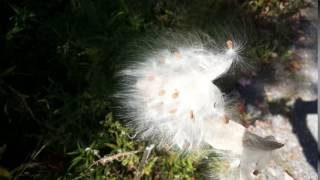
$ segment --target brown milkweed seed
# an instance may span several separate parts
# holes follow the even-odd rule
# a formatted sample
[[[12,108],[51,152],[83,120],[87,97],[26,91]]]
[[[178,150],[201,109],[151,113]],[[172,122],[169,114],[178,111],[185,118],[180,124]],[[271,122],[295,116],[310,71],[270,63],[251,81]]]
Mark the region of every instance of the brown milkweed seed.
[[[174,90],[176,91],[172,94],[172,98],[175,99],[179,96],[179,94],[178,90]]]
[[[159,92],[159,96],[164,96],[165,94],[165,90],[161,89]]]

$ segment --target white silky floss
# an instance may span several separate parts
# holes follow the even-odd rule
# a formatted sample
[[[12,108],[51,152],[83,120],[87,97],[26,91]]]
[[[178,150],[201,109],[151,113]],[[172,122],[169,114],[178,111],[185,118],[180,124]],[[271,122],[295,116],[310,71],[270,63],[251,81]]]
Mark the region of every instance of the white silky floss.
[[[159,148],[174,149],[184,152],[189,152],[201,150],[202,146],[209,144],[214,149],[227,159],[228,165],[226,171],[213,175],[222,179],[239,179],[244,180],[252,178],[252,172],[261,169],[268,160],[272,150],[283,146],[270,137],[262,138],[247,132],[245,127],[235,121],[229,120],[224,97],[220,89],[212,82],[229,71],[233,63],[240,59],[238,53],[242,48],[239,44],[227,40],[227,47],[222,51],[215,47],[209,50],[205,48],[205,43],[199,38],[190,35],[186,38],[182,35],[175,34],[167,39],[163,39],[159,42],[148,44],[149,49],[141,57],[139,61],[132,64],[120,72],[122,88],[116,96],[120,100],[121,110],[125,110],[124,116],[128,119],[127,126],[134,129],[141,139],[149,141]],[[153,44],[161,44],[160,48],[152,49]],[[268,148],[265,144],[270,144],[276,148]],[[179,43],[179,37],[183,41]]]
[[[127,84],[123,83],[126,89],[119,94],[122,100],[122,105],[126,109],[130,119],[129,126],[134,128],[142,139],[151,141],[159,147],[170,148],[177,148],[183,151],[191,151],[196,150],[206,143],[219,150],[226,150],[236,154],[241,154],[242,150],[242,140],[245,130],[243,126],[233,121],[229,121],[226,117],[225,104],[223,94],[217,86],[211,82],[216,79],[228,71],[234,61],[238,58],[237,47],[234,47],[233,41],[228,41],[224,52],[215,52],[206,50],[202,44],[197,42],[195,46],[191,46],[175,47],[175,51],[170,51],[167,49],[156,51],[149,57],[145,57],[142,62],[136,63],[121,72],[121,76],[126,80]]]

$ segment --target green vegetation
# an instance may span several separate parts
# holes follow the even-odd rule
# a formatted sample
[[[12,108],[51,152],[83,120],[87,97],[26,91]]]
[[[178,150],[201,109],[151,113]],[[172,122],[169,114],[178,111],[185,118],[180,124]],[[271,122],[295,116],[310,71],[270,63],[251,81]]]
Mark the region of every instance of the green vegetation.
[[[124,127],[122,121],[114,116],[111,96],[115,90],[116,81],[113,77],[121,65],[128,58],[123,58],[128,43],[152,33],[167,31],[202,31],[216,37],[223,32],[226,25],[247,39],[247,50],[244,54],[249,62],[257,67],[256,71],[260,70],[261,64],[268,64],[275,60],[274,53],[278,54],[277,59],[285,63],[292,56],[288,56],[288,46],[293,36],[290,26],[293,14],[306,5],[303,1],[262,0],[226,1],[222,0],[212,1],[181,1],[163,0],[159,1],[95,0],[59,0],[55,1],[15,0],[5,0],[0,2],[0,106],[1,112],[0,133],[0,179],[31,177],[35,179],[133,179],[146,144],[129,138],[135,133]],[[157,150],[152,153],[144,169],[144,179],[194,179],[197,175],[198,158]],[[106,161],[98,160],[106,156]],[[119,157],[113,156],[120,153]]]

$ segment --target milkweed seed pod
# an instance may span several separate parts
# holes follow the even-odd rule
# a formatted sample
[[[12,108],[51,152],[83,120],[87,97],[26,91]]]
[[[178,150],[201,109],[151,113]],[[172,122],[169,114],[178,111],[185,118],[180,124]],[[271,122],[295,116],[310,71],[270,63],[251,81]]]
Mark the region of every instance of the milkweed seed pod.
[[[155,39],[150,40],[145,43],[146,47],[133,59],[138,59],[125,67],[119,74],[121,81],[121,89],[116,95],[119,101],[122,114],[127,120],[127,126],[134,129],[140,139],[148,141],[154,144],[159,148],[176,149],[181,152],[201,150],[203,146],[209,145],[216,150],[235,155],[231,161],[225,161],[231,169],[226,168],[214,176],[222,179],[227,179],[233,177],[249,177],[248,173],[257,169],[262,165],[257,166],[258,162],[263,159],[264,154],[282,146],[274,140],[262,138],[247,132],[245,127],[229,118],[225,96],[213,81],[230,71],[231,65],[240,60],[239,52],[242,48],[241,44],[233,40],[225,40],[221,48],[205,34],[186,34],[170,33]],[[233,174],[224,172],[235,172]]]
[[[222,92],[212,81],[221,76],[229,70],[233,62],[239,58],[237,50],[241,49],[235,41],[226,40],[227,44],[222,44],[223,48],[218,48],[215,42],[205,35],[181,34],[173,33],[147,43],[149,49],[142,51],[142,56],[138,57],[139,61],[132,63],[119,73],[122,80],[122,89],[116,96],[120,99],[121,107],[125,109],[128,122],[128,126],[134,128],[141,139],[152,141],[159,147],[174,148],[185,151],[194,150],[200,148],[204,143],[208,143],[212,146],[226,150],[233,150],[232,144],[236,141],[240,141],[244,133],[244,129],[241,125],[231,121],[226,122],[225,100]],[[224,129],[234,138],[229,141],[224,141],[220,138],[224,135]]]
[[[261,171],[268,163],[272,158],[272,155],[273,151],[282,147],[283,147],[283,144],[276,141],[276,139],[272,136],[261,137],[246,131],[242,142],[243,149],[240,160],[241,161],[240,174],[241,180],[249,180],[258,178],[259,180],[259,177],[257,177]]]
[[[268,174],[262,174],[263,171],[265,173],[265,167],[269,162],[272,158],[273,150],[283,147],[283,144],[277,142],[273,136],[261,137],[246,131],[243,136],[243,140],[239,142],[242,144],[238,144],[235,146],[241,146],[242,151],[237,154],[231,153],[228,151],[222,151],[215,149],[208,153],[204,153],[204,157],[201,161],[200,165],[200,169],[202,169],[202,179],[217,180],[250,180],[263,179]],[[229,137],[225,137],[224,140],[227,141]],[[238,143],[238,142],[234,142],[234,144]]]

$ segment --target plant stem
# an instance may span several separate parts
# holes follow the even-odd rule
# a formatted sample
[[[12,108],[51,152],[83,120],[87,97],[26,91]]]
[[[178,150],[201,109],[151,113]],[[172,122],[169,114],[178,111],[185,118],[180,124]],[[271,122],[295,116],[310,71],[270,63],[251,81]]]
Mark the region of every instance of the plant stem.
[[[143,170],[146,163],[151,152],[154,147],[154,144],[152,144],[146,147],[141,160],[139,164],[137,173],[135,177],[135,180],[140,180],[140,179],[143,174]]]

